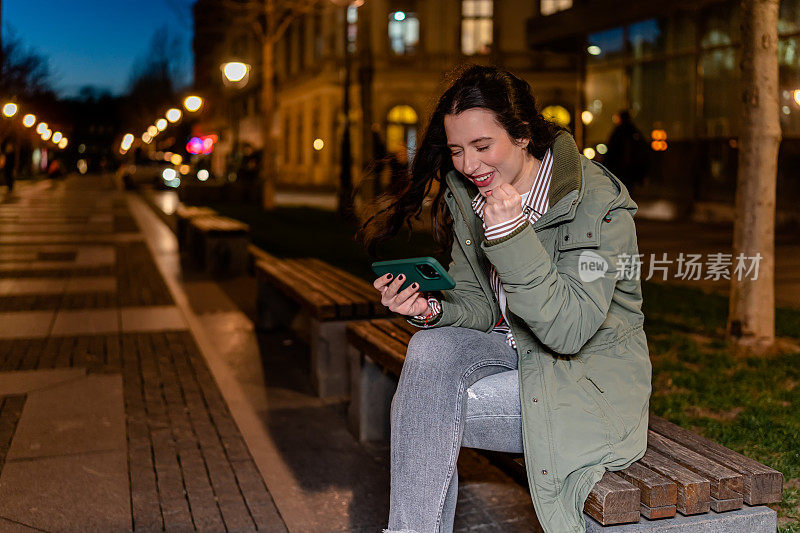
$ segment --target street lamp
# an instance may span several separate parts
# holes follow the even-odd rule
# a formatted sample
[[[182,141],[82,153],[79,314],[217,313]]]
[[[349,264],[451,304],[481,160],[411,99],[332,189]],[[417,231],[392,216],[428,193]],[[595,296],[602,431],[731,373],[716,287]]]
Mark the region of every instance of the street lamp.
[[[68,139],[65,137],[63,137],[58,144],[58,147],[63,150],[64,149],[67,147],[68,143]]]
[[[167,127],[168,123],[166,119],[162,118],[161,118],[156,121],[155,125],[159,132],[160,131],[164,131]]]
[[[175,108],[170,108],[166,113],[166,118],[169,122],[174,123],[180,120],[182,114],[180,110]]]
[[[53,133],[52,130],[48,129],[46,129],[44,133],[41,134],[41,137],[43,141],[47,141],[51,138]]]
[[[4,105],[2,111],[4,116],[8,118],[13,117],[17,113],[18,109],[17,104],[10,102],[5,104]]]
[[[220,67],[223,78],[223,83],[227,86],[237,89],[245,87],[249,79],[250,65],[239,61],[224,62]],[[231,150],[232,160],[232,164],[234,172],[238,173],[240,164],[239,143],[239,117],[229,97],[228,102],[232,132],[233,133]]]
[[[48,124],[44,122],[41,122],[37,127],[36,132],[41,135],[45,133],[46,132],[48,128]]]
[[[201,97],[193,95],[186,97],[183,103],[185,109],[190,112],[195,112],[199,110],[203,105],[203,101]]]
[[[238,87],[243,86],[247,83],[249,77],[250,65],[239,61],[225,62],[221,67],[224,78],[228,83]]]
[[[26,114],[23,118],[23,124],[26,128],[30,128],[31,127],[36,123],[36,119],[35,115],[31,114]]]
[[[56,131],[52,136],[52,139],[53,143],[58,144],[61,140],[63,136],[61,132],[60,131]]]

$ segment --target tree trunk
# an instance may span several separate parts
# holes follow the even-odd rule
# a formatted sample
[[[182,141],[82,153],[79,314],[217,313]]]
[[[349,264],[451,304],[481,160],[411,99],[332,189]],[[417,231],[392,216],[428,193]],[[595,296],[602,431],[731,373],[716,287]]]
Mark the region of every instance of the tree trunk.
[[[739,277],[732,270],[728,328],[728,336],[740,347],[750,351],[762,351],[772,346],[775,340],[774,273],[774,240],[777,158],[781,134],[779,121],[777,43],[777,25],[779,0],[742,0],[741,92],[743,101],[739,150],[733,252],[733,266],[740,254],[746,258],[761,257],[757,278],[752,275]]]
[[[262,206],[269,211],[275,207],[275,184],[277,177],[277,168],[275,138],[273,136],[273,124],[275,115],[274,102],[274,43],[273,38],[276,28],[274,0],[264,0],[266,23],[267,27],[262,43],[262,90],[261,94],[262,112],[262,157],[260,178],[262,189]]]

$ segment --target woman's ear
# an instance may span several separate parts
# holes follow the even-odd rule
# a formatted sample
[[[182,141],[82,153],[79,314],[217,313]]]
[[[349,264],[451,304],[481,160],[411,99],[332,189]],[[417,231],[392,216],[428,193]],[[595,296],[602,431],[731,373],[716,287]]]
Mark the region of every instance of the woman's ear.
[[[530,139],[526,138],[522,138],[520,139],[516,139],[515,141],[518,146],[524,149],[527,148],[528,145],[530,141]]]

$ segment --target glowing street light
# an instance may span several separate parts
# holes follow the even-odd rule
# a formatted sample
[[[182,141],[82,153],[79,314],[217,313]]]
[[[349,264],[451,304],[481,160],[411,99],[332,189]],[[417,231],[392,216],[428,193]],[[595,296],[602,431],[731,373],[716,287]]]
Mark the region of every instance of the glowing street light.
[[[43,141],[47,141],[51,138],[53,133],[52,130],[48,129],[41,135],[41,137]]]
[[[159,131],[157,127],[153,125],[152,125],[148,127],[147,132],[151,137],[154,137],[158,135]]]
[[[60,131],[56,131],[52,136],[52,139],[53,143],[58,144],[61,140],[63,136],[61,132]]]
[[[48,124],[44,122],[41,122],[37,127],[36,132],[41,135],[42,135],[46,132],[48,128]]]
[[[201,108],[203,104],[203,100],[199,96],[191,95],[186,98],[183,103],[185,109],[190,112],[196,112]]]
[[[166,118],[169,122],[174,123],[180,120],[182,113],[179,109],[174,108],[170,108],[166,113]]]
[[[142,140],[145,144],[149,144],[152,140],[152,136],[147,132],[146,132],[141,136]]]
[[[796,90],[795,90],[793,94],[794,99],[797,104],[800,105],[800,89]]]
[[[591,112],[591,111],[586,110],[582,112],[581,117],[583,123],[587,125],[591,123],[593,121],[594,117],[594,116]]]
[[[125,151],[129,150],[132,145],[134,138],[133,134],[129,133],[128,133],[123,136],[123,138],[121,144],[121,149],[125,150]]]
[[[232,83],[238,83],[243,81],[249,73],[250,66],[241,62],[235,61],[233,62],[229,62],[222,65],[222,70],[225,78]]]
[[[63,150],[64,149],[67,147],[68,143],[68,139],[65,137],[64,136],[58,144],[58,147]]]
[[[18,108],[17,104],[9,102],[9,103],[4,104],[2,111],[4,116],[9,118],[14,116],[18,112]]]
[[[181,155],[179,154],[173,154],[170,158],[170,162],[174,165],[179,165],[181,164],[183,160]]]
[[[163,118],[161,118],[156,121],[155,125],[156,127],[159,131],[163,131],[167,128],[168,124],[167,120]]]
[[[26,114],[23,118],[23,125],[28,128],[32,127],[36,122],[36,118],[35,115],[31,114]]]

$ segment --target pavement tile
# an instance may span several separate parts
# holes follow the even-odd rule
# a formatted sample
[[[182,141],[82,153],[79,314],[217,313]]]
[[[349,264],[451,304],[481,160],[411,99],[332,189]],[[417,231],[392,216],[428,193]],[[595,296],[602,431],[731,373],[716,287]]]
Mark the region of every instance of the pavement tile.
[[[68,280],[64,291],[67,293],[79,293],[102,292],[117,292],[117,281],[116,277],[108,276],[103,277],[74,277]]]
[[[45,337],[49,334],[55,313],[52,309],[45,311],[28,311],[0,313],[0,339],[24,338],[33,337]]]
[[[73,527],[79,524],[82,531],[110,531],[121,532],[130,530],[130,498],[128,486],[126,455],[124,451],[107,452],[42,458],[28,461],[7,462],[0,476],[0,516],[48,531],[64,531],[66,525]]]
[[[122,398],[122,378],[118,375],[90,375],[80,379],[71,381],[43,389],[30,392],[17,428],[7,460],[28,459],[69,454],[115,450],[124,451],[126,446],[124,408]]]
[[[123,333],[134,332],[143,332],[187,329],[187,324],[180,310],[174,306],[153,306],[149,307],[129,307],[121,309],[122,325],[122,329]]]
[[[50,335],[58,336],[90,334],[100,334],[115,333],[119,331],[119,313],[117,309],[100,309],[96,310],[59,310]]]
[[[47,388],[60,383],[71,381],[84,377],[86,373],[85,369],[79,368],[67,368],[63,369],[30,370],[0,372],[0,396],[16,395],[23,394],[40,389]]]
[[[62,279],[40,278],[25,278],[21,279],[5,278],[0,281],[0,296],[8,296],[28,294],[62,294],[66,285],[68,280]]]

